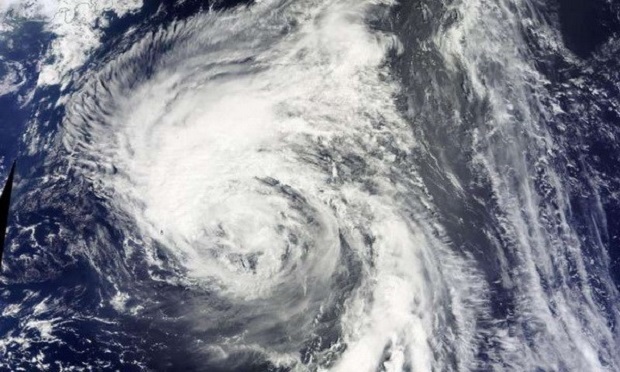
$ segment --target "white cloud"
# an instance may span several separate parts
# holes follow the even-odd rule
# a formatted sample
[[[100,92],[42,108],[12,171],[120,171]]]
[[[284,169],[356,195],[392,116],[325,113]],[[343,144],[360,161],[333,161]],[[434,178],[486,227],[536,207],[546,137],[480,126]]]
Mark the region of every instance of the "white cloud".
[[[79,0],[75,1],[61,0],[3,0],[0,4],[0,19],[6,20],[9,12],[13,17],[44,21],[46,30],[56,35],[47,54],[41,64],[41,71],[38,82],[39,85],[65,84],[70,81],[70,73],[83,64],[91,52],[98,47],[103,32],[94,26],[99,22],[105,25],[104,13],[110,10],[120,16],[135,11],[142,6],[142,0]],[[0,27],[0,32],[7,31],[9,26]]]

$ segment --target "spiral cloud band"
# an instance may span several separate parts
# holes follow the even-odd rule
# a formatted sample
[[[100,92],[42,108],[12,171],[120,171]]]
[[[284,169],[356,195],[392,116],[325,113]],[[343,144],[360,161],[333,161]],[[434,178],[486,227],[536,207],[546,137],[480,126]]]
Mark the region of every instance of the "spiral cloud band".
[[[94,219],[62,224],[47,236],[50,254],[57,253],[63,270],[78,261],[91,269],[89,287],[99,301],[80,314],[89,322],[136,325],[124,334],[138,350],[171,350],[182,339],[181,351],[209,370],[241,370],[249,365],[266,370],[333,371],[605,370],[620,366],[614,347],[619,339],[612,326],[620,318],[612,304],[605,310],[599,292],[606,292],[610,303],[617,294],[604,268],[609,267],[595,216],[596,260],[585,257],[586,246],[572,219],[568,178],[553,154],[562,146],[541,123],[553,116],[548,107],[559,107],[517,33],[539,21],[526,1],[494,2],[483,0],[421,5],[416,9],[387,0],[255,0],[251,5],[204,11],[145,32],[130,27],[97,56],[104,62],[79,71],[82,55],[48,82],[62,81],[57,107],[63,113],[57,133],[42,136],[35,127],[27,135],[30,153],[44,152],[51,172],[40,182],[65,181],[72,187],[50,187],[50,202],[72,211],[100,208],[110,226],[88,226]],[[44,340],[53,340],[69,321],[59,316],[43,323],[27,322]],[[563,53],[551,29],[541,26],[536,29],[544,47]],[[151,353],[151,367],[166,369],[180,361]],[[77,207],[63,198],[65,192],[93,197]],[[23,225],[17,233],[41,240],[37,227]],[[40,264],[14,249],[15,263]],[[54,297],[50,295],[34,307],[43,315]],[[419,32],[407,40],[401,31],[413,28]],[[2,314],[17,314],[22,310],[16,305]],[[42,100],[41,107],[54,108],[53,103]],[[85,234],[68,234],[74,227]]]

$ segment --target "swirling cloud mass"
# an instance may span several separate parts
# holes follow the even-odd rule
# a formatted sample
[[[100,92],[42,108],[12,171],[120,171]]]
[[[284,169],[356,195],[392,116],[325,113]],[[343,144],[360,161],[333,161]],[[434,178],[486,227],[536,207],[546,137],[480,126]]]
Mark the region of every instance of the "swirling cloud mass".
[[[613,370],[620,367],[617,352],[618,291],[609,273],[604,202],[591,204],[587,232],[572,214],[577,181],[570,181],[571,163],[554,154],[568,151],[547,123],[568,114],[520,33],[535,30],[545,52],[566,55],[560,34],[537,13],[526,13],[530,2],[477,0],[441,6],[396,4],[388,0],[265,0],[229,9],[204,11],[141,33],[136,26],[110,42],[99,62],[39,84],[62,83],[57,130],[48,136],[32,128],[25,137],[34,157],[43,148],[46,167],[54,171],[40,179],[51,205],[65,205],[60,213],[76,213],[69,224],[59,218],[55,234],[68,242],[43,254],[72,257],[37,266],[45,280],[59,280],[71,265],[87,261],[89,279],[78,293],[97,293],[87,312],[75,308],[74,318],[120,328],[110,332],[127,338],[109,343],[111,351],[127,342],[136,351],[120,353],[123,364],[152,368],[370,371],[491,370]],[[65,343],[61,330],[76,329],[64,322],[54,293],[36,300],[45,305],[28,319],[43,341]],[[14,347],[27,355],[30,346],[15,334],[0,345],[5,354]],[[35,228],[22,224],[16,234],[38,240]],[[9,317],[28,310],[8,306],[2,314]],[[25,256],[8,265],[18,274]],[[55,313],[42,327],[38,315]],[[419,17],[417,34],[405,34]],[[29,200],[21,200],[22,210],[35,209]],[[105,209],[105,225],[93,216]],[[73,187],[52,186],[50,182],[65,182]],[[94,356],[85,365],[104,363]]]

